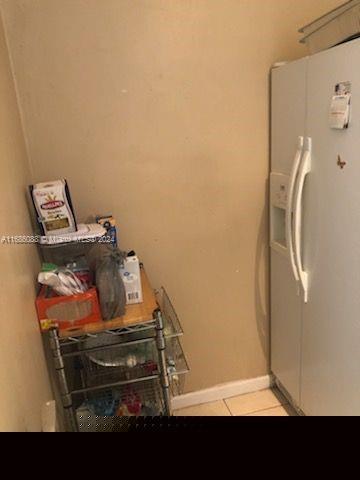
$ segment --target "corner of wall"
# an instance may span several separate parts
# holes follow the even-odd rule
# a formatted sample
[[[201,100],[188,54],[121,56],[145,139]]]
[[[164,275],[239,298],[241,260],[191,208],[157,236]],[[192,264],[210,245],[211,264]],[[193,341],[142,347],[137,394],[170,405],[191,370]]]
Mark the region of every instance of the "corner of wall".
[[[31,158],[29,142],[27,131],[25,127],[25,116],[20,99],[20,97],[17,79],[15,73],[13,58],[10,47],[8,37],[7,25],[4,17],[3,10],[3,0],[0,0],[0,20],[3,26],[5,40],[7,52],[9,60],[12,78],[13,80],[18,110],[20,119],[21,127],[25,145],[27,159],[29,168],[31,183],[34,183],[34,173],[33,164]]]

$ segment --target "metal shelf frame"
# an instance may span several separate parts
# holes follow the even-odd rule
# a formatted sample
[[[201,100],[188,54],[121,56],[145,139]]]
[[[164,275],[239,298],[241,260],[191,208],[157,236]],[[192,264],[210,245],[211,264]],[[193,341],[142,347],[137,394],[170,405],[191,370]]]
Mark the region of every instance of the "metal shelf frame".
[[[76,395],[104,390],[114,387],[133,384],[149,380],[159,379],[161,386],[165,414],[171,416],[171,398],[170,393],[171,375],[169,374],[166,355],[166,346],[165,323],[162,312],[159,308],[153,312],[153,320],[133,327],[129,327],[102,332],[117,336],[142,332],[152,334],[148,338],[115,344],[108,345],[90,349],[81,349],[74,351],[66,352],[66,347],[79,347],[87,339],[98,335],[94,335],[90,334],[79,337],[71,337],[61,340],[58,329],[51,329],[46,333],[56,373],[56,381],[59,391],[64,413],[66,430],[73,431],[78,431],[78,425],[74,403],[74,398]],[[85,353],[101,351],[144,342],[155,342],[158,359],[158,373],[140,378],[127,380],[80,388],[70,385],[66,372],[66,360],[70,358],[74,358]]]
[[[66,346],[70,346],[76,344],[80,344],[84,342],[90,338],[96,338],[100,335],[104,333],[120,337],[124,335],[129,334],[154,331],[156,327],[156,323],[155,319],[145,323],[139,324],[133,326],[129,326],[112,330],[105,330],[100,333],[94,334],[90,334],[90,333],[76,337],[59,338],[60,343],[62,347]]]

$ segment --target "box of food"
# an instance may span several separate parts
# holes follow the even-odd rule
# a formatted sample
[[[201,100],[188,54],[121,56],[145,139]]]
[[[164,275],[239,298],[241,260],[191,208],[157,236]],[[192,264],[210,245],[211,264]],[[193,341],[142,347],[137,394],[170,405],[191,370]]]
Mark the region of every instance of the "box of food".
[[[37,222],[40,228],[42,235],[60,235],[75,232],[77,229],[77,225],[68,186],[67,181],[65,179],[36,184],[29,187],[33,203],[37,217]]]
[[[70,296],[58,296],[50,287],[42,286],[36,301],[36,307],[41,331],[45,331],[55,327],[61,330],[74,328],[75,329],[86,324],[100,322],[102,321],[97,292],[96,288],[92,288],[84,293]]]

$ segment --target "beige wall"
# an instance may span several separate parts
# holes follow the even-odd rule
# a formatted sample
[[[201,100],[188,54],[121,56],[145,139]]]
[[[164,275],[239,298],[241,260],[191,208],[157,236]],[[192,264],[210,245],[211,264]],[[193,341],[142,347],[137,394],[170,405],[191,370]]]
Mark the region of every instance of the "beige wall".
[[[298,44],[297,28],[342,2],[331,0],[2,0],[25,122],[30,155],[36,181],[66,177],[69,181],[78,216],[82,220],[90,214],[112,212],[117,218],[122,249],[136,249],[144,262],[154,284],[167,286],[185,329],[184,345],[192,371],[187,381],[187,390],[198,389],[229,381],[259,376],[268,373],[267,241],[266,181],[268,174],[268,71],[273,62],[305,55],[305,49]]]
[[[51,398],[41,342],[34,306],[35,286],[34,278],[38,268],[35,246],[22,246],[0,245],[0,399],[0,431],[36,431],[41,429],[41,410],[43,403]],[[20,235],[32,233],[25,198],[26,187],[31,181],[30,173],[19,116],[1,19],[0,17],[0,171],[0,220],[1,224],[0,235]]]

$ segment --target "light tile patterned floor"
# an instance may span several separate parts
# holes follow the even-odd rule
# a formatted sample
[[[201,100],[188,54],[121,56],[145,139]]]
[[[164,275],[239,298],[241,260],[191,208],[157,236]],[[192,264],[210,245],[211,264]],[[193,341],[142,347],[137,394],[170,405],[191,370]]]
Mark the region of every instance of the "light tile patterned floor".
[[[195,406],[175,411],[174,414],[176,416],[190,416],[188,417],[195,416],[232,416],[225,402],[223,400],[209,403]]]
[[[296,414],[290,406],[285,398],[276,389],[269,389],[218,401],[182,409],[174,412],[174,416],[263,416],[296,416]]]

